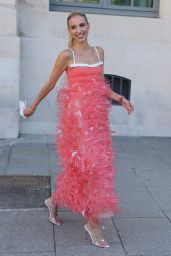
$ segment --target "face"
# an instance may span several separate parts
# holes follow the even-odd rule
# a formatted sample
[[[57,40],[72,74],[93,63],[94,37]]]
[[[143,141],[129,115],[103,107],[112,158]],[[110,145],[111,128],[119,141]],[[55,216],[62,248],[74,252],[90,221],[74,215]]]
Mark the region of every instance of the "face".
[[[70,19],[68,25],[68,30],[70,34],[71,38],[72,38],[78,41],[78,42],[82,42],[86,40],[87,38],[87,37],[89,30],[89,23],[88,25],[84,17],[77,15],[79,16],[75,16]]]

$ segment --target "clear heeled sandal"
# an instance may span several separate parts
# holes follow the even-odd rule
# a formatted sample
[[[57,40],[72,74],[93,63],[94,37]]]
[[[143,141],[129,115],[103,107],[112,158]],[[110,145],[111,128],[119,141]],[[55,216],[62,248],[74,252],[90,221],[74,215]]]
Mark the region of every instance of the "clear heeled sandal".
[[[49,210],[50,216],[49,217],[49,221],[54,224],[57,225],[61,225],[62,223],[61,219],[57,216],[55,217],[53,216],[50,205],[48,203],[48,199],[46,199],[45,202],[45,204]]]
[[[87,225],[84,225],[84,228],[89,235],[91,239],[92,244],[95,246],[102,248],[108,248],[109,246],[109,245],[105,239],[103,238],[97,241],[93,238],[93,235]]]

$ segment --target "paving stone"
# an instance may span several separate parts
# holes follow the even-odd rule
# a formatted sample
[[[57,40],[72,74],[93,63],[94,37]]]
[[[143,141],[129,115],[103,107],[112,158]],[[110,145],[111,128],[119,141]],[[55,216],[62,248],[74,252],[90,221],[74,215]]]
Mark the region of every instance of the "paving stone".
[[[171,223],[165,218],[118,218],[114,220],[127,255],[132,256],[130,255],[158,256],[171,255]]]
[[[164,211],[168,218],[169,218],[169,219],[171,223],[171,211]]]
[[[136,169],[133,170],[137,173],[137,175],[146,186],[151,187],[157,188],[160,187],[166,187],[171,186],[171,173],[170,168],[156,169],[158,168],[149,168],[149,169],[141,167],[142,168]],[[157,166],[157,163],[156,164]]]
[[[142,137],[143,142],[150,146],[151,147],[152,147],[155,152],[158,152],[163,155],[169,155],[170,157],[171,142],[171,138],[169,137]]]
[[[16,140],[18,139],[0,139],[0,147],[3,146],[9,146],[12,142],[12,145],[15,141]]]
[[[159,151],[158,154],[159,159],[161,159],[166,165],[167,163],[168,168],[171,168],[171,161],[170,152],[166,154],[165,152],[160,153]],[[170,150],[171,152],[171,149]]]
[[[70,213],[72,212],[62,212],[60,215],[63,220],[63,224],[60,226],[55,226],[55,234],[56,244],[57,246],[62,245],[77,245],[75,246],[81,245],[90,244],[90,241],[89,236],[86,235],[86,231],[84,229],[85,220],[84,219],[81,215],[75,214]],[[104,231],[104,235],[106,239],[110,244],[119,243],[120,243],[116,230],[113,224],[112,219],[108,219],[104,221],[105,230]]]
[[[48,140],[48,135],[36,134],[20,134],[19,139],[18,137],[15,141],[15,144],[28,144],[26,145],[31,144],[45,144],[45,146]]]
[[[56,247],[57,253],[57,255],[64,256],[70,255],[71,256],[90,256],[94,255],[101,256],[115,256],[113,255],[120,256],[126,256],[126,255],[121,245],[119,244],[113,244],[108,248],[100,248],[90,245],[78,245],[62,246],[58,246]]]
[[[77,214],[77,215],[70,213],[72,212],[68,212],[64,213],[59,214],[63,221],[63,224],[60,226],[55,226],[55,236],[56,244],[57,246],[62,245],[73,245],[86,244],[85,233],[83,228],[84,222],[84,220],[82,216]]]
[[[147,154],[147,149],[149,154],[149,152],[154,152],[154,150],[147,144],[142,140],[142,137],[135,137],[117,136],[113,136],[112,139],[113,144],[114,148],[116,147],[118,153],[120,154],[124,154],[136,156],[136,155],[143,156],[143,154]]]
[[[26,157],[39,156],[43,157],[47,157],[48,155],[48,149],[46,144],[28,144],[24,144],[20,143],[22,144],[17,144],[13,145],[11,155],[12,158],[20,157],[18,158]]]
[[[128,190],[131,191],[145,191],[146,189],[146,188],[143,183],[141,179],[137,177],[137,176],[131,169],[128,173],[128,171],[116,171],[116,181],[115,183],[118,191]]]
[[[55,180],[58,174],[62,171],[60,166],[59,163],[59,156],[56,150],[56,145],[52,144],[53,145],[48,145],[49,153],[49,159],[50,169],[51,181],[51,185],[52,191],[55,191]]]
[[[116,135],[112,136],[113,143],[114,142],[119,143],[120,145],[122,144],[135,143],[133,144],[137,143],[139,144],[141,140],[141,137],[137,136],[119,136]]]
[[[132,168],[139,170],[137,169],[153,169],[157,170],[166,169],[168,168],[168,166],[163,159],[160,159],[156,153],[149,153],[147,149],[146,151],[146,154],[138,155],[138,153],[136,154],[128,154],[127,152],[116,155],[116,165],[118,169],[124,169],[126,170]],[[137,153],[139,150],[140,149],[137,149]]]
[[[13,145],[10,159],[9,164],[7,168],[7,174],[10,175],[49,175],[49,167],[48,150],[47,145],[37,144],[21,144],[23,143],[19,144]]]
[[[46,175],[44,176],[49,175],[49,162],[48,158],[46,158],[39,156],[41,157],[28,157],[18,158],[20,157],[15,158],[11,158],[11,159],[7,168],[7,175]]]
[[[152,194],[160,206],[164,211],[171,211],[171,186],[169,187],[163,187],[159,189],[158,188],[150,187],[150,190]]]
[[[15,253],[0,253],[0,256],[55,256],[55,252],[47,252],[33,253],[24,253],[26,252],[22,253],[17,253],[13,252]]]
[[[47,135],[47,143],[50,145],[55,145],[56,143],[56,134],[51,134],[53,135]]]
[[[50,172],[53,176],[54,173],[55,175],[60,171],[59,160],[59,156],[56,150],[56,146],[54,145],[48,145],[49,155],[50,171]]]
[[[159,152],[154,150],[154,149],[148,141],[147,138],[145,142],[143,137],[140,137],[140,138],[136,140],[131,137],[128,139],[124,137],[123,138],[119,137],[117,138],[118,142],[118,148],[119,150],[116,149],[116,165],[118,169],[130,170],[128,169],[133,168],[134,168],[138,169],[142,167],[145,169],[158,169],[156,170],[164,169],[168,168],[168,165],[165,160],[161,157],[159,157]],[[116,139],[114,137],[113,141]],[[126,141],[123,140],[125,139]]]
[[[37,211],[31,210],[26,211],[16,210],[11,211],[0,211],[0,241],[2,241],[0,248],[0,255],[5,252],[6,253],[10,253],[17,252],[15,253],[28,252],[42,252],[42,253],[47,251],[51,252],[54,250],[53,237],[53,226],[48,220],[48,211],[41,211],[35,210]]]
[[[122,210],[122,212],[118,215],[119,219],[121,217],[164,217],[164,215],[162,211],[156,202],[147,190],[141,191],[125,190],[121,190],[119,191],[118,192],[118,197],[120,201],[120,206]]]
[[[91,245],[89,236],[87,236],[83,227],[85,221],[81,215],[75,215],[65,209],[60,209],[60,215],[64,222],[61,226],[54,226],[48,221],[49,213],[47,208],[40,209],[33,209],[30,211],[18,210],[8,211],[0,210],[0,246],[0,256],[55,256],[54,247],[53,227],[54,229],[56,244],[56,254],[60,256],[65,255],[76,255],[81,256],[98,255],[109,256],[107,255],[128,256],[171,256],[171,214],[170,201],[171,159],[170,155],[171,143],[171,138],[118,137],[112,137],[114,148],[116,152],[116,161],[117,169],[116,186],[121,205],[123,212],[110,219],[105,222],[105,237],[111,244],[110,248],[106,249],[97,248]],[[55,150],[54,135],[21,135],[19,139],[0,140],[0,150],[2,149],[0,157],[0,162],[5,166],[9,153],[8,151],[3,151],[2,147],[13,148],[11,158],[7,170],[7,174],[17,175],[47,175],[51,174],[51,184],[53,184],[56,176],[60,172],[60,168],[56,168],[56,164],[59,160]],[[119,232],[120,239],[119,239],[117,231]],[[125,249],[122,247],[121,240]]]
[[[5,172],[6,167],[8,163],[8,160],[10,152],[10,147],[9,145],[7,146],[0,146],[0,175],[3,175]]]
[[[160,137],[146,138],[144,137],[143,139],[145,144],[150,144],[153,149],[156,153],[157,157],[166,164],[169,166],[167,167],[171,167],[171,159],[170,155],[171,149],[171,138],[165,137]]]

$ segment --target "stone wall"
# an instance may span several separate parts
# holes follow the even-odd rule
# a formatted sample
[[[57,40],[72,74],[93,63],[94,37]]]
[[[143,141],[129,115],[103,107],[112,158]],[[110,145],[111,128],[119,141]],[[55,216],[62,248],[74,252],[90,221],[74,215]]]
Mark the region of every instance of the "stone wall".
[[[132,82],[131,99],[135,106],[134,114],[128,116],[125,110],[119,106],[113,106],[110,115],[110,122],[112,130],[118,135],[145,136],[171,136],[171,100],[170,102],[171,88],[170,84],[171,78],[171,0],[160,0],[160,18],[150,18],[87,14],[91,27],[89,38],[92,45],[101,45],[105,50],[105,72],[122,76],[129,78]],[[0,107],[9,113],[7,121],[10,123],[5,131],[2,120],[0,126],[0,136],[17,137],[18,119],[17,107],[18,93],[18,74],[20,74],[20,98],[27,100],[28,104],[33,100],[50,75],[52,68],[57,56],[62,49],[67,47],[68,36],[66,26],[66,18],[69,13],[59,12],[49,12],[48,0],[17,0],[18,28],[18,33],[20,40],[17,36],[17,28],[16,23],[17,20],[16,9],[14,1],[5,1],[0,0],[0,11],[5,10],[7,15],[1,15],[3,23],[0,26],[1,39],[3,43],[0,44],[0,65],[5,69],[0,76],[0,84],[3,96],[0,102]],[[55,133],[57,120],[56,92],[62,83],[63,77],[57,84],[55,89],[43,100],[32,117],[26,120],[20,118],[19,133]],[[21,51],[20,66],[20,72],[18,68],[19,58],[20,51]],[[15,22],[8,22],[14,19]]]
[[[19,93],[19,77],[20,55],[20,39],[17,35],[17,13],[15,0],[0,0],[0,114],[0,138],[9,138],[14,137],[14,138],[18,136],[19,128],[18,105]]]

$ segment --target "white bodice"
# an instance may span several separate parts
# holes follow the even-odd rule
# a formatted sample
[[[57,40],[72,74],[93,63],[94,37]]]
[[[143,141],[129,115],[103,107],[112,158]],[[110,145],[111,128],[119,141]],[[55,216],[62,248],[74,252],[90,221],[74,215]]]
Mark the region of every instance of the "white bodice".
[[[104,64],[102,63],[104,62],[100,61],[99,62],[91,64],[81,63],[76,63],[70,64],[71,69],[73,67],[96,67]]]
[[[96,53],[98,58],[98,62],[92,64],[82,63],[76,63],[75,59],[75,55],[73,50],[70,48],[71,51],[73,56],[73,62],[75,63],[70,64],[70,68],[75,67],[97,67],[101,65],[103,65],[103,61],[100,60],[100,57],[98,51],[96,47],[94,47]]]

